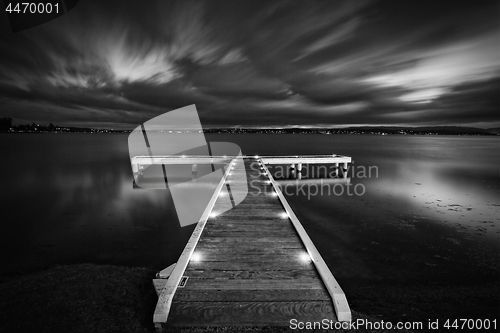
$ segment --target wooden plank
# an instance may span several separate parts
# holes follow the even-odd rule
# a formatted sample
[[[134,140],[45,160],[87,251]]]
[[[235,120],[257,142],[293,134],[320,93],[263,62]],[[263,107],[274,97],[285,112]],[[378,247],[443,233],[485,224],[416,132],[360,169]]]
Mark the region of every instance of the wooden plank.
[[[282,326],[289,326],[291,318],[306,318],[310,321],[320,321],[326,318],[335,322],[335,316],[330,305],[330,301],[304,301],[298,302],[290,301],[288,302],[176,302],[174,309],[171,313],[169,320],[169,326]]]
[[[297,247],[287,248],[277,244],[272,244],[275,246],[271,246],[263,247],[258,245],[248,246],[250,245],[238,246],[239,247],[228,246],[224,247],[218,246],[215,247],[203,246],[198,245],[195,251],[200,250],[205,255],[217,255],[223,253],[230,253],[236,256],[246,254],[252,255],[253,254],[276,254],[278,255],[283,254],[287,255],[292,254],[299,254],[305,252],[303,247]]]
[[[274,201],[270,202],[268,199],[259,201],[252,201],[252,199],[248,197],[240,203],[237,205],[242,207],[240,208],[245,208],[255,206],[255,208],[259,210],[262,209],[284,209],[279,201]],[[258,205],[255,204],[257,203]]]
[[[210,252],[196,249],[197,253],[199,253],[201,257],[200,261],[204,263],[209,262],[260,262],[283,261],[294,261],[301,264],[301,259],[305,251],[301,250],[290,251],[290,253],[247,253],[243,252],[237,253],[229,251]]]
[[[213,279],[193,278],[189,278],[183,290],[205,289],[228,290],[284,290],[319,289],[323,290],[324,286],[321,280],[315,278],[311,279],[285,279],[281,280],[277,279],[262,279],[258,280],[252,279]]]
[[[267,156],[261,157],[263,164],[296,164],[300,163],[305,164],[320,164],[343,163],[351,163],[351,157],[344,156],[338,155],[320,155],[322,156],[314,155],[303,155],[299,156]]]
[[[216,223],[210,223],[210,231],[222,231],[233,232],[237,231],[244,232],[254,232],[256,228],[262,231],[291,231],[295,232],[292,226],[288,223],[267,223],[263,222],[237,223],[239,222],[231,223],[225,223],[220,222]]]
[[[236,279],[277,279],[281,280],[294,279],[306,279],[319,278],[319,276],[315,270],[299,270],[295,269],[283,270],[221,270],[214,270],[207,267],[202,269],[187,268],[184,275],[191,277],[198,278],[229,279],[227,278]]]
[[[222,243],[233,244],[234,247],[237,243],[239,247],[243,242],[250,243],[288,243],[290,244],[303,246],[300,240],[292,238],[287,238],[276,236],[278,237],[251,237],[253,238],[245,237],[230,237],[232,238],[224,237],[203,237],[198,241],[201,243]]]
[[[205,233],[205,237],[225,237],[228,235],[233,233],[239,235],[248,234],[244,236],[253,238],[260,237],[271,237],[280,236],[279,232],[283,232],[282,236],[285,238],[292,238],[296,237],[296,231],[288,225],[278,225],[273,222],[269,223],[268,221],[256,221],[254,222],[247,222],[239,225],[236,223],[230,226],[229,226],[222,222],[216,223],[210,225],[210,232]],[[221,234],[221,236],[214,236],[217,234]],[[279,234],[274,236],[273,233]],[[266,234],[267,231],[271,234]]]
[[[198,244],[197,248],[202,249],[219,249],[224,250],[231,251],[236,248],[243,250],[252,250],[259,249],[263,251],[270,250],[270,251],[277,248],[286,250],[287,249],[304,249],[303,244],[295,239],[285,239],[280,242],[274,242],[253,240],[250,242],[241,243],[236,247],[233,242],[229,242],[226,238],[223,242],[205,241],[202,237]]]
[[[279,207],[279,209],[268,209],[264,208],[257,210],[259,214],[257,215],[255,210],[250,209],[246,208],[239,208],[241,209],[236,208],[226,212],[220,214],[214,217],[214,219],[221,218],[230,218],[232,219],[241,217],[244,218],[248,218],[253,220],[258,219],[275,219],[279,220],[285,211],[283,208]]]
[[[263,237],[288,238],[292,238],[296,236],[296,231],[290,229],[274,230],[269,229],[263,230],[258,230],[258,228],[254,228],[259,231],[245,230],[211,230],[204,233],[204,237],[223,237],[250,238]]]
[[[253,209],[252,205],[246,204],[242,204],[244,205],[239,205],[230,212],[227,212],[226,216],[230,214],[232,214],[232,216],[249,215],[256,215],[256,210],[258,215],[265,215],[269,213],[274,215],[274,214],[278,213],[277,210],[281,211],[285,211],[284,210],[282,206],[277,204],[266,207],[261,207],[257,209]]]
[[[175,296],[173,302],[201,301],[206,302],[210,302],[227,301],[231,302],[262,301],[332,301],[329,295],[325,290],[321,289],[284,290],[279,290],[203,290],[186,290],[178,291]]]
[[[241,220],[245,219],[249,221],[271,220],[279,221],[283,219],[280,214],[284,213],[284,210],[280,212],[276,212],[272,215],[257,216],[247,215],[241,215],[239,216],[239,220]],[[217,216],[210,219],[211,220],[215,220],[215,221],[219,220],[224,221],[234,221],[236,215],[231,215],[232,209],[231,211],[218,215]]]
[[[275,216],[268,216],[267,218],[263,218],[251,216],[227,216],[222,214],[210,219],[207,224],[220,224],[222,225],[227,224],[244,225],[242,224],[257,225],[291,225],[291,223],[285,219],[283,215],[284,211],[279,214],[275,214]]]
[[[224,270],[283,270],[314,269],[314,266],[311,264],[304,264],[296,265],[295,261],[290,260],[286,261],[274,262],[276,261],[257,263],[259,262],[217,262],[191,263],[190,266],[191,269],[201,269]]]

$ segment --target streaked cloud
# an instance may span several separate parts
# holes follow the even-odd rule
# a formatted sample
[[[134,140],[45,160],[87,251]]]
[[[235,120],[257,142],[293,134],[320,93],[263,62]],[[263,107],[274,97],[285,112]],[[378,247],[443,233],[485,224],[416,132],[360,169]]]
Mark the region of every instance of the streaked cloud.
[[[258,126],[376,124],[500,126],[498,95],[500,89],[499,6],[495,1],[344,1],[281,1],[154,1],[146,5],[131,1],[83,1],[72,11],[60,18],[38,27],[15,34],[10,33],[8,23],[2,21],[0,27],[2,46],[0,53],[0,116],[9,116],[18,121],[56,122],[60,124],[84,123],[88,125],[125,128],[166,111],[195,103],[205,125],[246,125]]]

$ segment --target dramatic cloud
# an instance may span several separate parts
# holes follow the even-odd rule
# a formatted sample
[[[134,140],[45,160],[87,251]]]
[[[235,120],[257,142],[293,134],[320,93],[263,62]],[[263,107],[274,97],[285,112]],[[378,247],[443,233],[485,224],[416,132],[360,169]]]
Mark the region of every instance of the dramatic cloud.
[[[62,17],[41,26],[12,34],[5,14],[0,21],[0,115],[14,118],[16,122],[38,122],[101,127],[128,128],[166,111],[196,103],[204,126],[330,126],[362,124],[499,126],[500,57],[498,46],[500,35],[499,5],[497,1],[397,0],[367,1],[254,1],[101,1],[81,0],[77,7]]]

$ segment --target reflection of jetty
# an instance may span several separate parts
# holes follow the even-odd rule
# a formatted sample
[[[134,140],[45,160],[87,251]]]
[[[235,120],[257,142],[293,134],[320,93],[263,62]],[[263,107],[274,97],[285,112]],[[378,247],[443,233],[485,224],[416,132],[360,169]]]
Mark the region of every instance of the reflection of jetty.
[[[298,164],[298,170],[306,163],[336,163],[345,169],[352,158],[343,156],[322,155],[318,156],[250,157],[230,159],[224,157],[142,157],[134,160],[137,167],[133,172],[140,172],[144,165],[174,163],[194,165],[208,163],[229,163],[224,169],[224,174],[177,263],[160,272],[154,282],[159,298],[154,317],[155,326],[159,330],[172,326],[289,326],[292,319],[311,322],[324,320],[341,321],[351,321],[351,314],[345,295],[283,195],[265,164]],[[235,206],[232,198],[238,196],[241,186],[248,187],[246,198]]]

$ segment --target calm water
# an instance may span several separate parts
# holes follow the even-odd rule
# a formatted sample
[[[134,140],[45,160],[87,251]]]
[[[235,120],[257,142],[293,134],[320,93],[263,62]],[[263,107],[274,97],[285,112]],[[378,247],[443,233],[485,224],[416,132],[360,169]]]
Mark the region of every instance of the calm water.
[[[330,135],[222,135],[207,135],[208,141],[225,141],[240,144],[243,154],[282,155],[335,153],[353,157],[355,167],[350,171],[351,189],[356,185],[362,196],[328,194],[309,196],[289,188],[289,202],[347,294],[355,286],[380,282],[431,283],[442,281],[479,283],[498,280],[500,267],[498,242],[500,234],[499,139],[487,137]],[[1,134],[0,139],[2,158],[0,172],[3,176],[1,241],[2,245],[0,275],[35,269],[57,264],[88,262],[145,266],[161,269],[176,261],[195,226],[180,228],[168,191],[133,189],[131,169],[128,158],[127,135],[49,134]],[[371,166],[371,177],[365,172]]]

